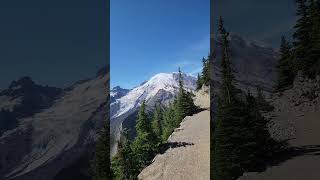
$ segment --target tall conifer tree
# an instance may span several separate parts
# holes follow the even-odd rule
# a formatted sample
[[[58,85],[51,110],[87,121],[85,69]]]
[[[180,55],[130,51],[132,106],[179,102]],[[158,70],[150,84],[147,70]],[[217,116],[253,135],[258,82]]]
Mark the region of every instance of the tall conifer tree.
[[[208,86],[210,82],[210,75],[209,60],[209,56],[207,59],[203,58],[202,61],[203,65],[201,66],[203,66],[202,75],[202,84],[206,85]]]
[[[202,78],[198,72],[197,79],[197,90],[201,89],[202,85]]]
[[[113,157],[111,164],[113,175],[112,179],[119,180],[131,180],[136,179],[136,177],[139,172],[137,168],[136,167],[136,163],[134,159],[133,158],[133,153],[131,147],[131,143],[129,140],[127,132],[123,132],[125,133],[121,136],[120,141],[118,144],[118,150],[117,154]]]
[[[315,77],[315,75],[319,75],[320,73],[320,1],[318,0],[309,0],[310,8],[310,19],[311,23],[310,42],[310,46],[311,46],[309,50],[309,63],[311,64],[309,68],[310,70],[309,74],[311,77]]]
[[[156,105],[155,110],[153,115],[152,126],[154,132],[157,137],[157,140],[160,141],[161,141],[161,139],[163,131],[163,113],[161,108],[160,105]],[[162,142],[158,142],[159,145]]]
[[[149,164],[153,157],[155,153],[156,147],[156,137],[152,129],[151,125],[151,121],[150,121],[146,112],[146,108],[145,101],[143,101],[139,111],[138,118],[136,123],[136,127],[137,135],[132,145],[132,147],[135,157],[134,157],[136,161],[139,171],[141,171],[145,166]]]
[[[109,124],[106,122],[101,132],[100,137],[97,143],[93,166],[94,176],[94,180],[106,180],[111,178],[110,160],[109,137]]]
[[[222,49],[221,60],[221,64],[222,82],[218,99],[218,104],[216,120],[215,121],[216,123],[213,136],[213,150],[212,154],[213,158],[213,179],[234,179],[242,174],[241,166],[240,161],[240,149],[241,135],[242,135],[240,127],[241,127],[241,120],[243,116],[243,110],[240,108],[245,107],[236,99],[236,89],[233,84],[234,78],[232,73],[230,51],[229,43],[228,39],[229,33],[225,30],[222,17],[220,17],[219,24],[219,33],[221,36]]]
[[[298,68],[299,69],[303,70],[304,74],[309,75],[308,73],[308,69],[310,68],[309,56],[308,52],[310,48],[310,33],[312,26],[309,14],[309,8],[307,5],[306,0],[296,0],[297,8],[297,12],[296,14],[299,18],[294,28],[295,28],[295,33],[292,35],[295,40],[293,44],[294,46],[294,51]]]
[[[295,72],[292,54],[291,52],[291,48],[290,44],[286,41],[285,37],[282,37],[281,41],[280,52],[280,57],[278,61],[277,70],[277,79],[275,87],[276,92],[277,91],[281,91],[287,88],[292,85],[293,81],[295,77]]]
[[[164,124],[163,132],[162,135],[162,139],[163,141],[167,141],[168,138],[171,134],[176,126],[175,120],[174,116],[175,116],[174,106],[173,104],[169,104],[169,105],[165,110],[163,114]]]

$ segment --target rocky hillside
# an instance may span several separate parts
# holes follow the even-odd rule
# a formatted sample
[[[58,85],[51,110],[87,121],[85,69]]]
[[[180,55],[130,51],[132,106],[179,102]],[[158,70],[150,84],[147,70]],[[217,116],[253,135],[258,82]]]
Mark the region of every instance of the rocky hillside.
[[[64,168],[73,163],[85,153],[93,150],[96,139],[104,121],[108,118],[108,101],[107,99],[109,74],[99,72],[96,77],[83,81],[77,83],[68,88],[63,90],[35,85],[30,89],[37,90],[41,98],[38,102],[43,102],[44,105],[35,110],[32,115],[18,116],[19,125],[15,128],[4,132],[0,139],[0,179],[27,179],[50,180]],[[24,99],[28,99],[28,93],[23,93],[24,85],[20,86],[21,82],[17,81],[7,90],[2,92],[0,98],[5,99],[0,102],[0,107],[9,108],[19,106]],[[27,83],[29,88],[32,84],[29,79],[23,79],[23,82]],[[16,91],[22,93],[12,93]],[[50,100],[49,97],[55,97]],[[18,113],[20,111],[14,110]]]
[[[0,92],[0,109],[4,109],[14,111],[16,115],[20,118],[29,116],[41,110],[47,108],[52,105],[53,101],[57,98],[63,93],[62,89],[53,87],[39,85],[34,82],[30,77],[23,77],[18,80],[11,83],[8,88]]]
[[[316,80],[305,79],[299,75],[296,79],[292,88],[283,92],[284,93],[273,95],[271,102],[275,107],[275,111],[266,115],[271,119],[270,130],[273,137],[279,140],[288,140],[289,145],[288,150],[278,157],[275,157],[275,162],[272,162],[268,168],[263,172],[246,174],[239,179],[244,180],[266,180],[273,179],[277,180],[306,179],[315,180],[320,179],[320,171],[319,173],[320,159],[319,155],[320,153],[320,118],[320,80],[319,76]]]
[[[266,46],[251,40],[244,39],[244,38],[236,34],[231,34],[230,37],[231,59],[237,82],[237,86],[241,89],[246,91],[248,88],[253,89],[253,93],[258,84],[265,92],[271,92],[275,78],[276,71],[275,69],[278,55],[277,50]],[[221,51],[221,44],[218,36],[214,42],[214,46],[216,56],[214,60],[213,69],[214,74],[215,86],[219,85],[221,75],[220,73]],[[218,92],[218,89],[214,90]]]
[[[158,154],[154,159],[151,165],[150,165],[143,170],[138,177],[143,180],[161,180],[165,179],[178,180],[184,179],[185,180],[208,180],[210,177],[210,120],[209,103],[210,105],[209,90],[208,86],[203,88],[203,89],[196,93],[195,101],[197,105],[207,109],[192,116],[187,116],[169,138],[168,141],[168,146],[162,154]]]

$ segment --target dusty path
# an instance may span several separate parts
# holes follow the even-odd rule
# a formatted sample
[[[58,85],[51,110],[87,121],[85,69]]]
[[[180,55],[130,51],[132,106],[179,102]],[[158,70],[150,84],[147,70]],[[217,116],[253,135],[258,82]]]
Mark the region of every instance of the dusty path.
[[[291,153],[286,154],[280,162],[276,165],[269,168],[265,171],[261,173],[254,173],[248,174],[240,178],[242,180],[320,180],[320,111],[315,111],[315,108],[310,105],[303,107],[287,108],[291,111],[285,112],[281,112],[276,113],[275,121],[287,121],[289,126],[292,126],[294,130],[292,138],[289,142],[291,147],[296,149]],[[305,109],[305,112],[298,109]]]
[[[197,114],[185,118],[180,127],[176,129],[174,133],[170,136],[168,141],[171,145],[171,148],[167,149],[164,154],[160,154],[156,156],[153,163],[141,172],[138,178],[145,180],[209,180],[210,170],[210,113],[207,109]]]

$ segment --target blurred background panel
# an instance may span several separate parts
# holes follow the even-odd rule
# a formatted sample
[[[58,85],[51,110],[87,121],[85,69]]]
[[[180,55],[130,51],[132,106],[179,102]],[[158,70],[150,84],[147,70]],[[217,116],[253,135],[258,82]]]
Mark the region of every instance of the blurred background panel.
[[[108,127],[103,128],[109,118],[108,94],[109,90],[109,1],[102,0],[94,1],[85,0],[51,1],[29,0],[31,1],[4,1],[0,3],[0,21],[2,25],[0,32],[0,144],[0,179],[37,179],[41,180],[56,179],[92,179],[94,172],[94,155],[96,143],[101,134],[101,130],[109,132]]]

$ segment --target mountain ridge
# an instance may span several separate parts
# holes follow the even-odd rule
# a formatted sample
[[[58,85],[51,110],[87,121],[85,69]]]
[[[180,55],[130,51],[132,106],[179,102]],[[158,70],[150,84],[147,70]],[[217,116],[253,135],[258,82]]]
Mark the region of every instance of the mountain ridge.
[[[108,85],[109,77],[109,73],[103,75],[102,72],[97,76],[84,81],[80,81],[65,89],[64,88],[57,98],[53,100],[51,105],[36,112],[34,114],[18,118],[19,124],[16,128],[5,132],[0,138],[0,152],[2,156],[0,159],[0,179],[35,179],[44,180],[51,179],[64,168],[73,163],[86,152],[94,152],[94,146],[104,122],[108,117],[108,101],[107,96],[109,89]],[[7,101],[14,100],[6,97]],[[18,100],[15,104],[20,103]]]

